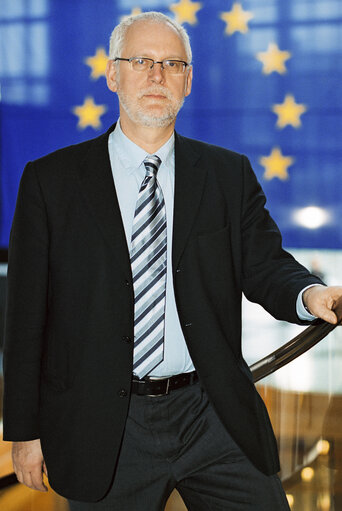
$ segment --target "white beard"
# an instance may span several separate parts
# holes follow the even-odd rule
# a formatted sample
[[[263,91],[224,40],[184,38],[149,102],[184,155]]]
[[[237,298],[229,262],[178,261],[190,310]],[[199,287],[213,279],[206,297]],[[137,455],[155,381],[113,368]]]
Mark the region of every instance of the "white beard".
[[[144,127],[167,127],[174,121],[178,113],[184,102],[184,97],[180,100],[175,100],[172,94],[166,89],[159,86],[158,88],[152,88],[146,89],[140,92],[137,99],[133,99],[128,96],[118,88],[117,92],[119,99],[121,105],[130,119],[134,122]],[[159,114],[148,113],[145,108],[140,105],[139,100],[146,94],[163,94],[169,101],[165,108],[163,113]]]

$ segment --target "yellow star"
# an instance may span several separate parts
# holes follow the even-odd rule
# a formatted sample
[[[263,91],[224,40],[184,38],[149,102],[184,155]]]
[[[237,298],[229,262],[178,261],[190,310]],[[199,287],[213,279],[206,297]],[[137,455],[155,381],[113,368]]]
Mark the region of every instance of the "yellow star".
[[[263,63],[263,68],[262,72],[265,74],[269,74],[273,72],[278,72],[279,74],[283,74],[287,71],[284,63],[291,57],[291,53],[287,51],[281,51],[276,43],[269,43],[267,51],[257,53],[256,58]]]
[[[176,18],[177,22],[181,24],[186,22],[194,26],[198,21],[196,15],[198,10],[202,9],[202,2],[193,2],[190,0],[179,0],[178,4],[170,4],[170,10],[175,13]]]
[[[227,23],[225,30],[225,35],[231,35],[235,32],[247,33],[249,29],[247,24],[254,16],[252,12],[248,11],[243,11],[241,3],[234,3],[231,11],[221,13],[220,18]]]
[[[75,115],[79,117],[78,128],[83,129],[90,126],[96,129],[100,128],[101,126],[100,116],[106,112],[107,108],[105,105],[96,105],[92,97],[88,96],[85,100],[83,105],[76,106],[71,110]]]
[[[87,57],[85,60],[86,64],[92,68],[91,76],[93,79],[97,79],[101,76],[105,76],[105,72],[107,64],[109,57],[106,53],[103,47],[97,49],[95,55],[91,57]]]
[[[282,180],[286,180],[289,176],[287,171],[288,167],[294,163],[295,159],[291,157],[283,155],[279,146],[272,149],[270,156],[262,156],[259,160],[260,164],[265,168],[264,179],[269,180],[274,179],[272,178],[277,177]]]
[[[288,125],[290,125],[296,128],[301,127],[301,122],[300,117],[308,108],[303,104],[297,104],[293,95],[287,94],[283,103],[281,104],[273,104],[272,111],[278,115],[277,127],[282,128]]]
[[[125,15],[121,16],[120,21],[124,21],[127,18],[131,16],[135,16],[142,13],[142,11],[140,7],[134,7],[129,15]]]

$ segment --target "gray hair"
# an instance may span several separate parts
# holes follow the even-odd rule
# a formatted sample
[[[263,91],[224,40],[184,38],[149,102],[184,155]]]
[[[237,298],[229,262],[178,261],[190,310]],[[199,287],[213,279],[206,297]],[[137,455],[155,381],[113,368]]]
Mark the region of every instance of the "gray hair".
[[[184,27],[174,20],[159,12],[149,11],[134,16],[130,16],[122,20],[114,29],[110,38],[109,55],[110,59],[114,59],[116,57],[121,57],[126,35],[127,29],[134,23],[142,21],[157,23],[162,23],[169,25],[175,29],[183,43],[185,50],[188,63],[190,64],[192,60],[192,52],[189,37]]]

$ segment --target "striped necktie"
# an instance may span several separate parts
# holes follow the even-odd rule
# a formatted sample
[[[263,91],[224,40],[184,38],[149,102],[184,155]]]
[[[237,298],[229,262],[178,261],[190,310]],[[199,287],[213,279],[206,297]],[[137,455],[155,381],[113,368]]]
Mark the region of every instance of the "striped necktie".
[[[166,254],[167,244],[166,221],[166,209],[163,194],[156,177],[161,161],[157,155],[145,157],[144,163],[146,170],[146,174],[140,188],[133,223],[130,258],[132,270],[134,293],[134,340],[133,373],[140,378],[144,377],[163,360],[164,352],[164,328],[166,281]]]

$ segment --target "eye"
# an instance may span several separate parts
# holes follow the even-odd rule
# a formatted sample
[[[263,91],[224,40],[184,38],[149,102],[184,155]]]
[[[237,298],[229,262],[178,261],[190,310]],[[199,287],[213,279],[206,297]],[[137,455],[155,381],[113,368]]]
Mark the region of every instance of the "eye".
[[[184,66],[183,62],[175,60],[166,60],[168,61],[164,61],[164,69],[165,67],[168,71],[169,72],[173,74],[180,74],[183,72]]]
[[[135,58],[137,59],[133,59],[135,60],[135,64],[141,66],[146,66],[148,63],[146,59],[142,58]]]

